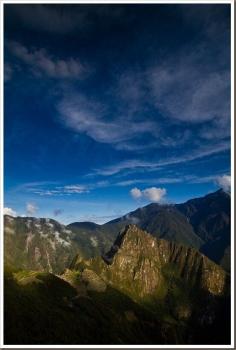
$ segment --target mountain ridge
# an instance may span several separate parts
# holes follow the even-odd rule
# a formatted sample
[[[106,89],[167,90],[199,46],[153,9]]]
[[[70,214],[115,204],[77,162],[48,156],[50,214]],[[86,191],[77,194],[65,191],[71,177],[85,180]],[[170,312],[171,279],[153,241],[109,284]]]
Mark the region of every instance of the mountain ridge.
[[[142,229],[147,231],[157,238],[161,238],[195,248],[223,267],[228,271],[230,270],[230,195],[221,190],[205,196],[189,200],[181,204],[162,205],[153,203],[129,213],[121,217],[101,225],[89,222],[75,222],[65,226],[55,220],[42,218],[5,216],[4,230],[5,234],[5,255],[9,264],[20,263],[22,268],[40,268],[40,265],[49,272],[55,270],[60,271],[66,267],[66,261],[73,258],[78,250],[82,258],[88,258],[105,254],[112,245],[119,232],[128,224],[136,224]],[[59,270],[54,260],[53,251],[58,251],[58,255],[64,259],[64,266],[61,262]],[[70,247],[72,254],[68,252]]]

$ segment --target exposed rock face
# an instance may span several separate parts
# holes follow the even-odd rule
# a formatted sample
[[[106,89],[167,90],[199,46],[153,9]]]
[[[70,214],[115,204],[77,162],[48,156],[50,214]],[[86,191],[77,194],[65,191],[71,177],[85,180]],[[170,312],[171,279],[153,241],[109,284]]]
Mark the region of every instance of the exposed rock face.
[[[60,273],[69,266],[72,260],[78,253],[83,259],[101,255],[110,247],[114,239],[112,235],[102,233],[97,229],[99,225],[84,223],[65,226],[54,220],[45,218],[25,217],[13,217],[6,215],[4,217],[4,243],[5,261],[8,265],[18,267],[16,268],[31,269],[41,271],[41,270],[54,273]]]
[[[230,267],[230,195],[221,190],[203,197],[191,200],[185,203],[176,205],[167,205],[151,204],[103,225],[99,225],[89,222],[75,223],[65,226],[52,219],[24,218],[20,217],[14,218],[8,215],[4,216],[4,242],[5,262],[10,265],[25,269],[34,269],[57,273],[61,272],[68,267],[74,256],[78,253],[82,259],[87,259],[102,255],[108,250],[118,233],[128,224],[136,223],[138,227],[151,233],[153,237],[162,239],[195,248],[222,266],[228,271]],[[143,268],[147,269],[148,262],[142,261]],[[194,257],[192,252],[188,258],[190,262]],[[168,245],[167,250],[172,248]],[[109,262],[109,255],[106,260]],[[173,249],[177,249],[174,244]]]
[[[222,190],[218,190],[203,197],[190,200],[183,204],[171,205],[162,205],[153,203],[129,213],[122,217],[114,220],[103,225],[104,230],[108,229],[112,232],[116,234],[128,224],[135,224],[142,229],[147,231],[157,238],[163,239],[192,247],[199,250],[205,255],[220,265],[228,271],[230,268],[230,219],[230,195]]]
[[[60,340],[65,328],[72,328],[67,334],[67,339],[71,340],[71,333],[77,342],[81,343],[93,344],[92,333],[99,338],[99,344],[133,344],[134,340],[139,344],[225,344],[229,342],[230,304],[228,282],[228,276],[224,270],[194,249],[166,241],[157,239],[133,225],[128,225],[118,236],[109,252],[102,257],[84,260],[80,256],[72,262],[70,269],[65,270],[63,275],[57,276],[51,274],[32,271],[8,272],[6,276],[5,291],[8,329],[14,331],[9,333],[7,338],[9,343],[14,339],[15,343],[28,344],[28,338],[22,340],[18,335],[25,334],[21,329],[29,329],[30,339],[34,339],[34,334],[40,334],[37,338],[37,344],[48,344],[53,335],[53,341],[56,334]],[[45,324],[53,325],[46,336],[42,332],[38,332],[38,320],[41,320],[41,329],[45,329]],[[16,332],[12,326],[12,320],[20,326]],[[107,334],[111,334],[111,338],[107,341]],[[83,339],[86,332],[88,333],[86,340]],[[32,331],[31,325],[36,326]]]
[[[142,298],[149,295],[153,295],[157,294],[159,290],[177,276],[187,284],[189,288],[198,290],[202,289],[213,295],[219,296],[224,293],[226,274],[222,268],[212,262],[207,258],[197,251],[191,248],[178,245],[174,243],[163,240],[158,240],[146,232],[142,231],[136,225],[128,225],[118,236],[114,244],[108,253],[101,259],[94,259],[87,261],[81,265],[81,259],[73,264],[72,269],[80,268],[78,266],[87,266],[97,272],[103,280],[124,292],[136,298]],[[166,269],[169,275],[166,278]]]
[[[20,217],[14,218],[9,216],[5,216],[4,229],[4,243],[5,263],[18,268],[37,270],[42,270],[57,273],[62,272],[72,259],[77,252],[81,252],[80,247],[74,242],[74,235],[72,231],[67,229],[66,226],[59,224],[57,221],[49,219],[25,218]]]

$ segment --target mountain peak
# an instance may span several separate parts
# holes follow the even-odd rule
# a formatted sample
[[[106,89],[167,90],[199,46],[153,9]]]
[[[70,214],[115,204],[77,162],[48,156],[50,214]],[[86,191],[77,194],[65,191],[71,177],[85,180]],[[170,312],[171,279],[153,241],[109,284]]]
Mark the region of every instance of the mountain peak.
[[[144,297],[146,295],[153,295],[157,292],[162,284],[168,283],[169,279],[173,273],[179,278],[188,286],[193,286],[198,290],[202,289],[208,292],[212,295],[223,295],[226,284],[226,274],[222,268],[215,264],[195,249],[161,239],[157,239],[145,231],[141,230],[135,225],[127,225],[119,234],[109,252],[103,256],[103,263],[91,259],[86,266],[96,270],[106,282],[120,288],[136,298]]]
[[[104,261],[109,264],[112,264],[114,256],[115,256],[118,251],[122,249],[123,246],[129,243],[131,243],[133,247],[134,246],[138,245],[142,242],[147,242],[151,239],[153,241],[155,240],[150,234],[145,231],[144,231],[139,228],[134,224],[127,224],[124,229],[120,231],[114,243],[109,251],[105,254],[103,256]]]

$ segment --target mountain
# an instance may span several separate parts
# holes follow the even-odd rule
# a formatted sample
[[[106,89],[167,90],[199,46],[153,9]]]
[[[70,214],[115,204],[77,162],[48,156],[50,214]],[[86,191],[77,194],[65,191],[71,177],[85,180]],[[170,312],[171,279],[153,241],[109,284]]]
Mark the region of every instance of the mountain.
[[[151,233],[154,237],[161,238],[195,248],[202,252],[212,260],[219,264],[229,272],[230,269],[230,194],[222,190],[219,190],[203,197],[190,200],[183,204],[169,205],[162,205],[153,203],[129,213],[122,217],[109,222],[102,226],[102,229],[106,231],[109,230],[114,234],[118,234],[118,232],[128,224],[135,224],[141,228]]]
[[[223,267],[226,271],[230,271],[230,195],[222,190],[220,190],[200,198],[193,199],[182,204],[170,205],[162,205],[153,203],[129,213],[122,217],[101,225],[89,222],[76,222],[65,226],[52,219],[42,219],[5,216],[4,229],[5,238],[4,243],[5,260],[8,264],[25,269],[35,269],[58,273],[62,272],[69,264],[75,255],[79,252],[81,258],[89,258],[102,255],[109,249],[119,232],[128,224],[135,224],[142,229],[147,231],[155,237],[178,243],[195,248]]]
[[[200,251],[202,252],[215,262],[219,263],[228,270],[230,266],[230,235],[231,231],[230,208],[230,194],[221,190],[203,197],[191,200],[183,204],[176,205],[179,211],[187,217],[195,232],[204,242],[200,247]]]
[[[112,231],[118,231],[124,227],[128,224],[136,224],[141,228],[153,234],[154,238],[155,237],[161,238],[198,248],[202,245],[203,241],[194,231],[193,227],[189,222],[186,216],[177,209],[175,205],[162,205],[153,203],[138,209],[118,219],[111,221],[104,225],[104,229],[108,229],[108,228]]]
[[[110,250],[102,257],[93,258],[85,261],[80,257],[72,262],[70,268],[73,270],[90,267],[106,281],[136,299],[142,298],[148,295],[158,295],[158,290],[160,286],[163,290],[163,284],[169,283],[171,278],[168,271],[173,270],[174,278],[179,277],[195,290],[202,288],[213,295],[223,295],[226,285],[227,275],[223,269],[193,248],[184,246],[163,240],[157,239],[148,233],[140,229],[135,225],[128,225],[119,234]],[[166,281],[164,281],[166,271],[168,276]]]
[[[134,225],[129,225],[120,232],[110,250],[102,257],[84,260],[79,257],[72,262],[70,269],[65,272],[64,278],[77,289],[79,294],[84,292],[80,285],[85,285],[88,290],[96,290],[102,293],[105,288],[111,287],[130,298],[139,305],[155,315],[162,324],[169,323],[173,333],[177,326],[178,339],[177,343],[195,344],[220,343],[229,343],[230,303],[230,294],[229,275],[219,266],[210,260],[195,249],[164,240],[156,238]]]
[[[10,344],[114,344],[121,345],[144,344],[228,344],[230,340],[230,321],[229,276],[222,268],[194,249],[156,238],[134,225],[129,225],[120,232],[110,250],[100,258],[82,259],[80,253],[73,261],[69,269],[59,276],[44,272],[7,269],[5,275],[4,291],[5,309],[5,343]]]
[[[83,248],[83,253],[88,257],[92,257],[100,255],[105,253],[109,249],[113,242],[117,234],[111,232],[102,226],[91,222],[76,222],[71,224],[67,225],[67,229],[71,230],[74,234],[74,238],[76,242],[79,246]]]
[[[101,230],[99,225],[92,223],[76,223],[66,226],[52,219],[28,217],[12,217],[6,214],[4,217],[4,262],[10,266],[24,269],[53,272],[54,273],[60,273],[68,266],[75,255],[79,253],[82,258],[87,258],[103,254],[104,252],[108,250],[114,240],[114,236],[109,234],[106,230]]]
[[[87,289],[83,284],[86,291],[84,295],[63,279],[50,273],[30,271],[15,271],[9,268],[5,271],[4,292],[4,303],[5,307],[4,322],[4,343],[10,345],[20,344],[25,345],[53,345],[58,344],[62,345],[113,344],[165,344],[169,341],[176,344],[177,338],[176,328],[167,322],[162,325],[155,315],[133,301],[127,296],[109,286],[102,292]]]
[[[18,268],[36,270],[44,270],[50,272],[58,273],[62,272],[77,252],[83,255],[81,247],[74,242],[74,235],[71,230],[60,224],[56,221],[51,219],[39,219],[31,217],[20,217],[14,218],[10,216],[4,216],[4,260],[5,264]]]

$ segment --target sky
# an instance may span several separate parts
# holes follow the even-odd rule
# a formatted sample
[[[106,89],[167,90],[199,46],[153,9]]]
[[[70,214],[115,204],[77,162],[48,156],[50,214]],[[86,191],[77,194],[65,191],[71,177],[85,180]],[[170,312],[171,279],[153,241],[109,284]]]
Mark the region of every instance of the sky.
[[[178,203],[213,192],[222,187],[228,191],[230,187],[230,4],[115,4],[111,5],[99,4],[50,5],[32,4],[4,4],[4,201],[5,213],[24,216],[50,217],[64,223],[83,221],[106,222],[151,202],[162,203]]]

